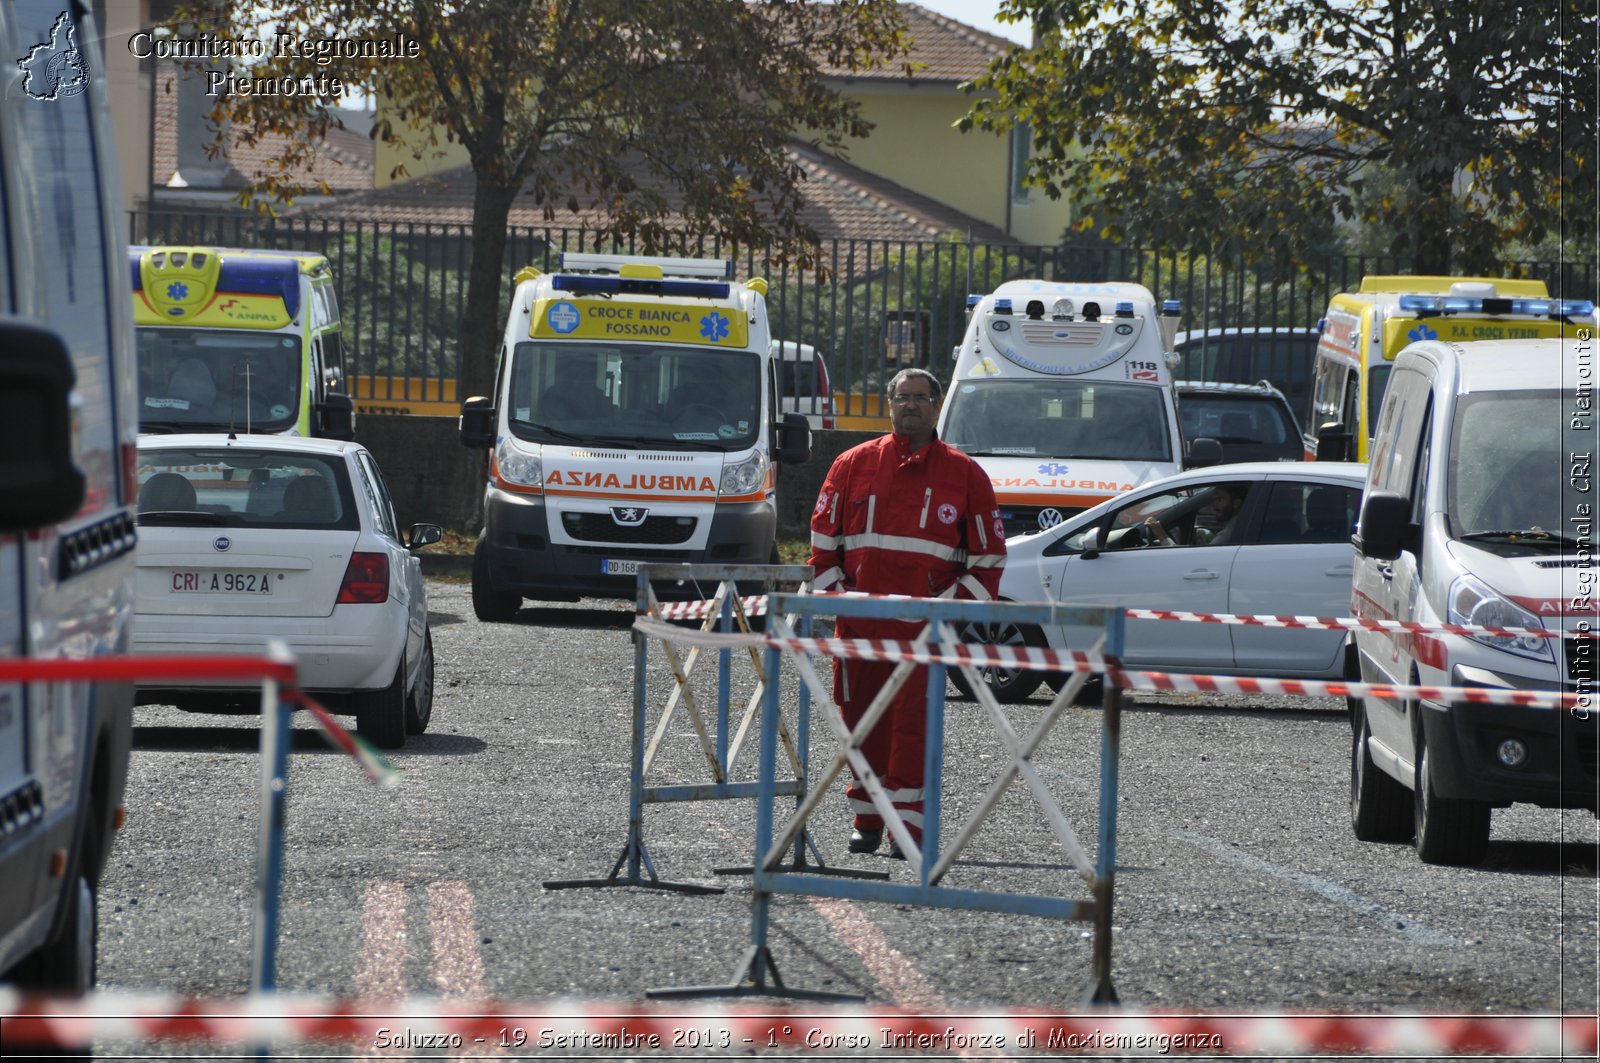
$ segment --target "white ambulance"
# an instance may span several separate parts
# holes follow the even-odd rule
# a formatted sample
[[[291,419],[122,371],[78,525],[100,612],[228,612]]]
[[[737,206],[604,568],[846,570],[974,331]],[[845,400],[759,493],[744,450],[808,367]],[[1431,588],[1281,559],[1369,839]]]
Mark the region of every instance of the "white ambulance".
[[[529,268],[518,274],[493,398],[472,397],[463,402],[460,435],[464,446],[492,448],[482,530],[475,553],[471,594],[481,620],[509,620],[525,599],[574,600],[581,596],[633,598],[638,565],[650,562],[766,564],[776,561],[776,464],[806,461],[810,453],[806,415],[781,413],[763,280],[735,281],[728,261],[567,253],[551,275]]]
[[[941,439],[977,459],[991,479],[1009,536],[1040,531],[1139,484],[1176,473],[1184,467],[1184,450],[1171,374],[1179,304],[1169,300],[1158,309],[1149,290],[1133,282],[1076,283],[1014,279],[986,296],[969,298],[970,316],[938,427]]]

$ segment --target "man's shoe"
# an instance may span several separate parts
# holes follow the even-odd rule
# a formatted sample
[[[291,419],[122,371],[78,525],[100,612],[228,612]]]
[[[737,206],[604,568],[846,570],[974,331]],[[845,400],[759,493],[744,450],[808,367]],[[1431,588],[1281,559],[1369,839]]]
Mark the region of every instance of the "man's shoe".
[[[873,853],[880,847],[883,833],[882,829],[864,828],[856,828],[852,830],[847,850],[852,853]]]

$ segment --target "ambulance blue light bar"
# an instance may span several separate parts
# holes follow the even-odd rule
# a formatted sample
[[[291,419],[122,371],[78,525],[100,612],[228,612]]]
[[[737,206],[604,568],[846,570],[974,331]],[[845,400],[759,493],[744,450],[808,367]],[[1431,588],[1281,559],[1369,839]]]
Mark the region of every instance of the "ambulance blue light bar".
[[[184,249],[202,255],[212,255],[221,260],[215,292],[228,294],[274,296],[282,299],[288,316],[293,319],[298,316],[300,300],[300,264],[295,258],[277,253],[249,251],[231,251],[201,247]],[[139,259],[143,253],[152,250],[148,245],[129,245],[128,256],[133,291],[140,291],[144,288]],[[165,250],[157,249],[157,254],[163,254]]]
[[[1008,298],[997,298],[994,303],[993,310],[994,313],[1010,315],[1012,312],[1012,300]]]
[[[1163,301],[1161,308],[1161,314],[1166,315],[1179,315],[1181,312],[1181,301],[1176,299],[1171,299]]]
[[[1114,316],[1121,318],[1132,318],[1134,315],[1134,304],[1130,301],[1120,301],[1115,304]]]
[[[977,293],[969,293],[966,298],[966,306],[969,310],[979,304],[983,296]]]
[[[587,274],[569,275],[563,274],[552,277],[553,288],[578,294],[619,293],[649,294],[707,298],[728,298],[730,285],[724,282],[661,278],[624,277],[610,274]]]
[[[1589,316],[1596,307],[1592,300],[1568,300],[1549,298],[1470,297],[1466,296],[1426,294],[1406,294],[1399,297],[1400,310],[1418,313],[1447,314],[1458,313],[1501,314],[1518,314],[1556,318]]]

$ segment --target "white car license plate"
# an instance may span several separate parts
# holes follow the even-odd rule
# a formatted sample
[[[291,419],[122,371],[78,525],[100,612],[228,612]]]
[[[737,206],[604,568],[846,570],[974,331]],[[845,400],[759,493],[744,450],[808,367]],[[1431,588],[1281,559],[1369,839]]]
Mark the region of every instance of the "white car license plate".
[[[171,589],[173,593],[215,593],[261,595],[269,595],[271,591],[270,574],[261,572],[201,571],[174,570],[171,579]]]
[[[602,573],[612,575],[637,575],[641,562],[634,560],[604,559],[602,563]]]

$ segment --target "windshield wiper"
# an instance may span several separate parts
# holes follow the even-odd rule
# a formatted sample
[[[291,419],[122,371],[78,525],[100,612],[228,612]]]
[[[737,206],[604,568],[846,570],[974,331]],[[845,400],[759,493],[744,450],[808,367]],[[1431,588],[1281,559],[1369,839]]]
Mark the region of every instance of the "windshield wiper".
[[[1578,539],[1536,527],[1531,529],[1509,530],[1488,530],[1464,534],[1457,538],[1465,541],[1501,541],[1522,544],[1545,546],[1578,546]]]
[[[976,450],[962,450],[968,457],[1013,457],[1034,458],[1051,456],[1038,453],[1035,449],[1017,448],[1007,448]]]
[[[543,424],[535,422],[522,421],[517,423],[547,434],[563,441],[577,443],[583,443],[587,441],[584,437]]]

